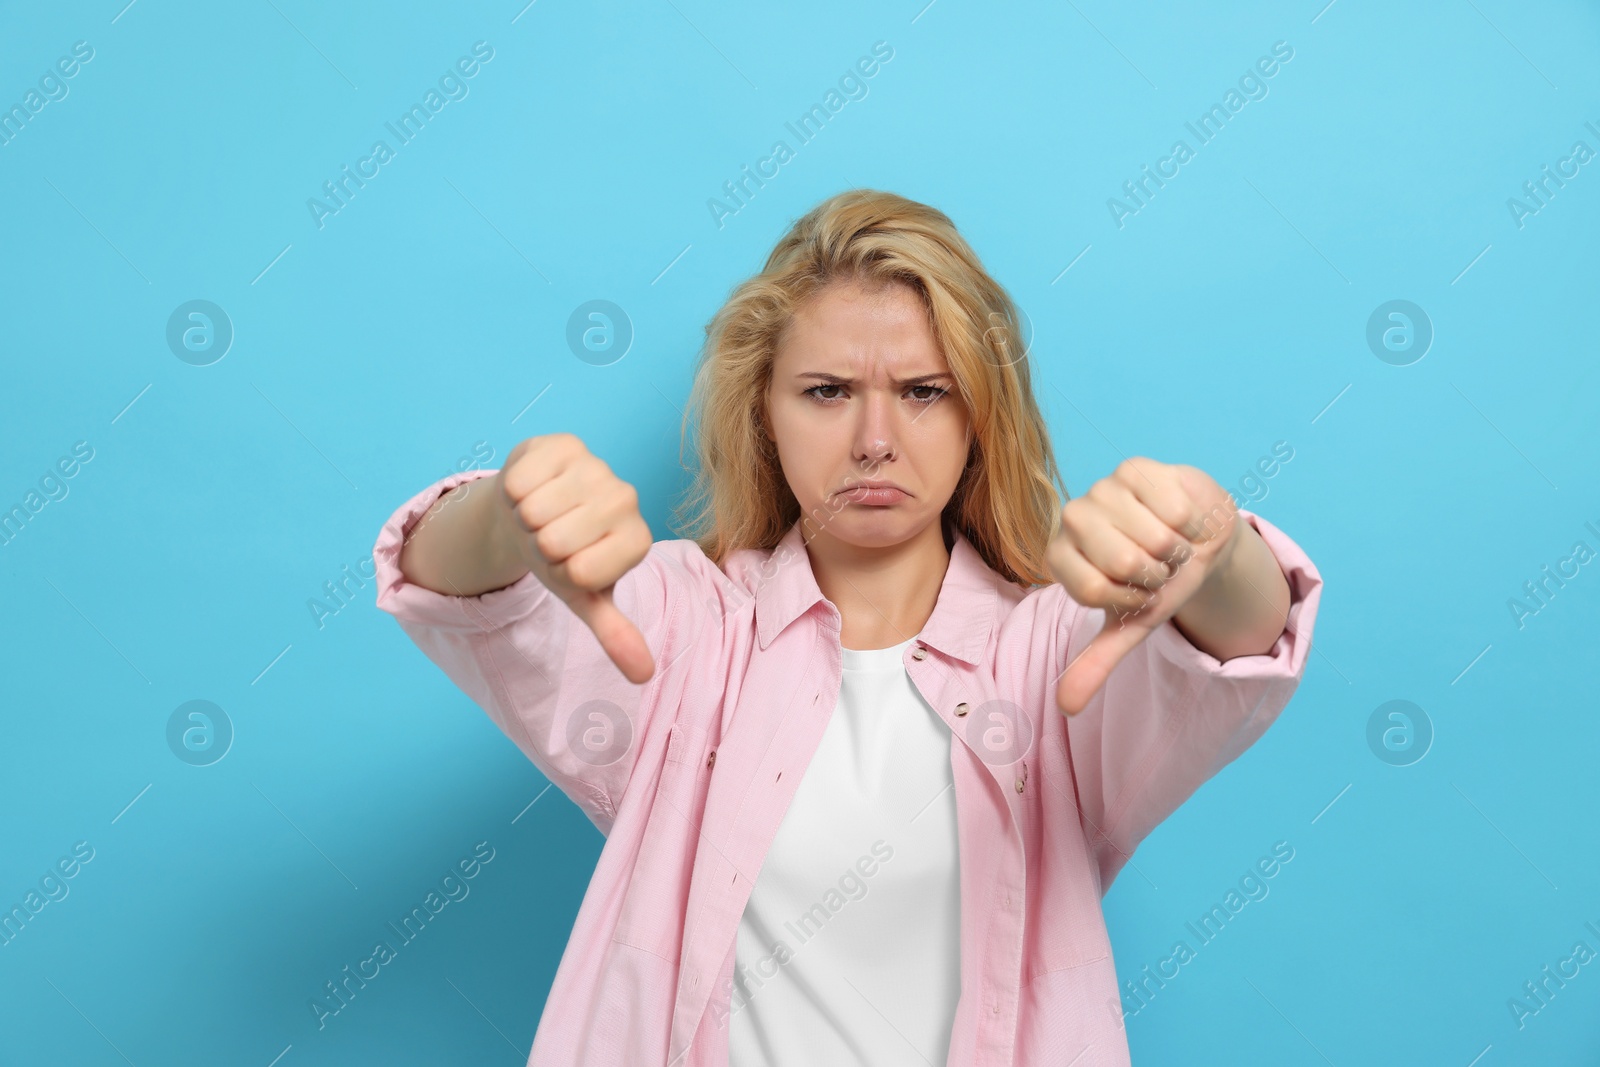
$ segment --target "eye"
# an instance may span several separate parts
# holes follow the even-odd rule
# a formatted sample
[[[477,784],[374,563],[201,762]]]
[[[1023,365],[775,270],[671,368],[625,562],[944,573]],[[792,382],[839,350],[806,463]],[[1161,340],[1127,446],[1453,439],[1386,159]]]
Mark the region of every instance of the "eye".
[[[832,383],[827,383],[807,389],[801,394],[809,396],[819,401],[824,402],[838,398],[830,397],[823,397],[818,394],[818,390],[827,389],[841,389],[842,386]]]
[[[930,390],[932,395],[924,396],[914,396],[913,400],[917,403],[926,406],[936,402],[948,394],[948,390],[933,385],[917,385],[909,388],[908,393],[914,393],[918,390]],[[815,386],[803,391],[802,395],[809,396],[821,403],[829,403],[841,398],[835,396],[822,396],[819,391],[826,389],[843,389],[844,387],[836,383],[826,383]]]

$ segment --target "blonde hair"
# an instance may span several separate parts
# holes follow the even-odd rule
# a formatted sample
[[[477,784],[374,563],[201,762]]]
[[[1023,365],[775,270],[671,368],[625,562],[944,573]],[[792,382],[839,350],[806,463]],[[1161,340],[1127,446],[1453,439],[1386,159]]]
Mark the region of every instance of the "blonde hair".
[[[1033,392],[1015,306],[944,213],[930,206],[885,191],[853,189],[826,199],[797,221],[775,246],[761,272],[738,285],[710,322],[682,425],[698,416],[695,478],[677,512],[682,531],[718,565],[736,548],[773,548],[800,517],[800,506],[789,487],[766,429],[765,400],[780,336],[797,308],[820,290],[836,281],[854,281],[869,287],[900,281],[918,293],[968,412],[974,436],[966,467],[942,515],[942,523],[961,531],[990,567],[1012,582],[1026,586],[1050,583],[1044,554],[1067,496]]]

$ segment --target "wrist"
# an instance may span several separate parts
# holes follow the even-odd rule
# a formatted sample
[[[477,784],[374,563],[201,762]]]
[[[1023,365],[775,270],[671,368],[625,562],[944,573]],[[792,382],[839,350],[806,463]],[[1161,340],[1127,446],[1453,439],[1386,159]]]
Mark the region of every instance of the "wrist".
[[[1200,589],[1209,591],[1219,585],[1228,585],[1238,573],[1243,563],[1242,543],[1249,538],[1254,531],[1242,514],[1236,512],[1233,517],[1234,527],[1224,548],[1221,557],[1201,584]]]
[[[1285,627],[1292,593],[1273,551],[1242,515],[1235,517],[1242,527],[1234,532],[1237,543],[1229,545],[1229,557],[1217,566],[1172,619],[1190,643],[1223,661],[1236,656],[1268,653]]]
[[[470,482],[463,489],[469,498],[469,505],[476,509],[477,527],[480,531],[482,552],[494,573],[503,574],[513,570],[525,571],[526,567],[521,561],[515,517],[503,497],[499,474]]]

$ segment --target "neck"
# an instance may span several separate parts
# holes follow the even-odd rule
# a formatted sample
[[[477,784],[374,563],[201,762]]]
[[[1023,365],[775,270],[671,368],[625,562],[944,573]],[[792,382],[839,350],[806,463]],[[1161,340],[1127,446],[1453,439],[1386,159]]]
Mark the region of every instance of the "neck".
[[[841,644],[849,649],[873,649],[891,647],[920,633],[933,612],[950,559],[942,522],[935,522],[904,542],[888,546],[861,546],[838,540],[826,530],[803,526],[809,559],[819,590],[841,613]]]

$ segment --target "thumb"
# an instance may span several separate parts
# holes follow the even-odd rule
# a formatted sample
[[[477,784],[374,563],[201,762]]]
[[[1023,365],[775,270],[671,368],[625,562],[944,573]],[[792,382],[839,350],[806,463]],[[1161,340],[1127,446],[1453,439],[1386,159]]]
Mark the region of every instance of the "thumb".
[[[595,635],[602,648],[627,679],[635,684],[642,684],[650,679],[656,671],[653,656],[641,631],[614,603],[612,587],[596,592],[584,591],[576,603],[572,605],[574,611]]]
[[[1103,686],[1118,663],[1166,618],[1147,609],[1143,612],[1126,614],[1119,618],[1111,609],[1106,609],[1105,622],[1101,630],[1069,664],[1057,684],[1056,698],[1060,710],[1070,717],[1079,713]]]

